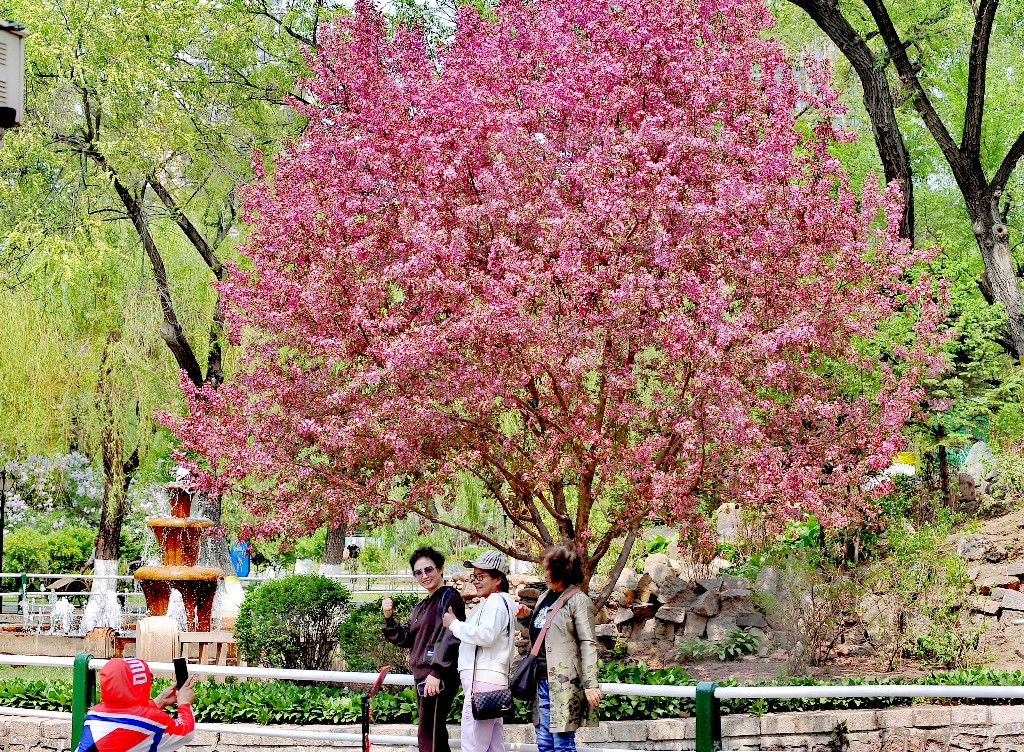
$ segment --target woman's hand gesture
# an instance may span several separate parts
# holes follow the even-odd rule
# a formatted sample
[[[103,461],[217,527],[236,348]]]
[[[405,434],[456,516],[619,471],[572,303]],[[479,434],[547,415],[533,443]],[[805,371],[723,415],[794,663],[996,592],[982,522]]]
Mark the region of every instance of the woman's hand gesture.
[[[450,628],[451,624],[458,620],[451,607],[449,607],[444,615],[442,619],[443,626],[446,628]]]
[[[391,618],[393,611],[393,600],[388,596],[384,596],[381,603],[382,613],[385,618]]]

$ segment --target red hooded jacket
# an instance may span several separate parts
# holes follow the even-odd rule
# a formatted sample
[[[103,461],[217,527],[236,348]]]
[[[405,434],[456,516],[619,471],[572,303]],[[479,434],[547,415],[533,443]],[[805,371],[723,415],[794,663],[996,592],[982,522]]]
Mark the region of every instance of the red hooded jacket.
[[[187,744],[194,734],[195,724],[191,706],[179,703],[177,720],[158,708],[151,698],[152,674],[147,664],[139,658],[111,659],[100,671],[101,702],[92,708],[86,717],[84,731],[76,752],[171,752]]]

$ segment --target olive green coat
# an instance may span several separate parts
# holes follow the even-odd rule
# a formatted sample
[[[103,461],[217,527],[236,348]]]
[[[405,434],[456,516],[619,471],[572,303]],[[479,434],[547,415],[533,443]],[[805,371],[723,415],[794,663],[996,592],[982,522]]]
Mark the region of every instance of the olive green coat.
[[[598,687],[598,653],[595,632],[595,607],[591,598],[581,591],[571,596],[555,616],[545,636],[545,650],[551,707],[550,732],[555,733],[569,733],[580,727],[598,725],[597,711],[589,706],[583,690]],[[536,726],[539,721],[539,708],[535,698],[532,721]],[[546,594],[542,594],[537,603],[542,603]]]

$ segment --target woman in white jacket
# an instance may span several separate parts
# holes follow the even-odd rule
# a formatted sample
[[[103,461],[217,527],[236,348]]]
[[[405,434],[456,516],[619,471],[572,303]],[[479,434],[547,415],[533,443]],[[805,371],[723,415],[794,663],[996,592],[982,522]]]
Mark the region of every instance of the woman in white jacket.
[[[465,621],[459,621],[450,608],[443,619],[443,623],[461,642],[458,661],[459,674],[464,693],[464,703],[461,722],[461,752],[503,752],[503,719],[478,720],[473,717],[471,699],[473,694],[499,690],[507,687],[514,648],[516,601],[508,592],[509,560],[498,551],[487,551],[475,561],[466,561],[464,566],[474,568],[472,577],[478,596],[485,600],[473,610]]]

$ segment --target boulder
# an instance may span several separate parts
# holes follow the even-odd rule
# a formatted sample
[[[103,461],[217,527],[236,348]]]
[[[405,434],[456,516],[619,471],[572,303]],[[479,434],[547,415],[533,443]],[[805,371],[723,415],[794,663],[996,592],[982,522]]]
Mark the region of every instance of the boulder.
[[[702,616],[691,612],[687,614],[682,633],[684,639],[704,638],[708,621],[708,617]]]
[[[541,591],[535,587],[525,586],[520,589],[518,595],[520,599],[524,599],[536,601],[541,596]]]
[[[612,617],[611,623],[616,627],[629,623],[634,620],[634,612],[628,608],[619,608]]]
[[[762,630],[768,628],[768,622],[760,613],[755,613],[739,615],[735,616],[735,621],[738,626],[750,628],[755,628]]]
[[[687,615],[687,611],[685,607],[679,606],[662,606],[655,614],[655,618],[660,621],[668,622],[681,625],[685,622]]]
[[[956,554],[969,561],[979,561],[985,559],[989,552],[994,547],[991,541],[986,535],[976,534],[962,535],[957,542]]]
[[[611,623],[611,616],[607,605],[596,612],[595,619],[595,624],[600,625]]]
[[[659,584],[669,577],[674,575],[674,573],[668,556],[664,554],[653,554],[648,556],[644,563],[644,574],[649,576],[654,583]]]
[[[625,567],[620,574],[616,584],[615,589],[622,590],[634,590],[638,587],[639,583],[638,575],[634,569],[629,567]]]
[[[596,625],[595,634],[599,640],[613,640],[618,638],[619,634],[617,628],[612,624],[609,623]]]
[[[696,595],[696,587],[694,583],[689,582],[678,576],[673,575],[668,577],[658,585],[658,598],[661,603],[687,603],[693,600]]]
[[[1004,610],[1009,610],[1024,611],[1024,594],[1013,590],[1008,590],[1003,594],[1002,607]]]
[[[765,565],[759,572],[753,584],[753,588],[757,593],[777,599],[780,595],[782,588],[782,580],[780,571],[776,567],[769,565]]]
[[[1015,560],[1004,565],[1001,569],[1002,573],[1006,575],[1018,578],[1024,577],[1024,560]]]
[[[771,651],[772,646],[772,642],[767,635],[762,629],[752,625],[747,631],[758,640],[758,656],[762,658],[767,657]]]
[[[996,587],[991,590],[989,597],[994,600],[1001,603],[1004,596],[1009,593],[1016,592],[1007,588]]]
[[[749,589],[732,589],[728,590],[723,590],[719,595],[719,614],[726,615],[736,616],[755,613],[755,611],[752,600],[752,591]]]
[[[719,602],[718,597],[714,592],[708,591],[698,596],[687,608],[689,612],[706,617],[711,617],[716,616],[719,612]]]
[[[1020,590],[1020,581],[1016,576],[1000,575],[991,575],[980,580],[977,582],[978,592],[984,595],[988,595],[996,588],[1001,588],[1009,590]]]
[[[670,641],[674,639],[676,628],[676,624],[669,622],[655,620],[655,635],[660,640],[666,640]]]
[[[650,619],[655,613],[658,607],[653,603],[634,603],[632,610],[635,618],[644,619]]]
[[[979,441],[972,445],[964,462],[960,467],[960,473],[969,475],[976,482],[978,493],[987,493],[991,483],[998,478],[998,463],[993,451],[985,442]]]
[[[630,636],[630,641],[639,643],[656,641],[656,629],[657,623],[655,619],[635,620]]]
[[[744,577],[732,575],[724,575],[721,577],[722,583],[722,591],[741,589],[751,590],[752,586],[750,581]]]
[[[993,615],[998,615],[1002,608],[1002,602],[991,598],[977,597],[973,601],[971,606],[972,610],[982,614]]]
[[[721,578],[712,578],[714,579],[700,580],[697,581],[697,588],[698,592],[709,592],[717,595],[722,589],[723,582]]]
[[[731,616],[717,616],[708,620],[706,631],[707,639],[717,642],[723,640],[737,625],[735,618]]]
[[[658,594],[658,587],[649,574],[646,573],[640,577],[636,594],[636,600],[645,603],[649,603],[654,595]]]

